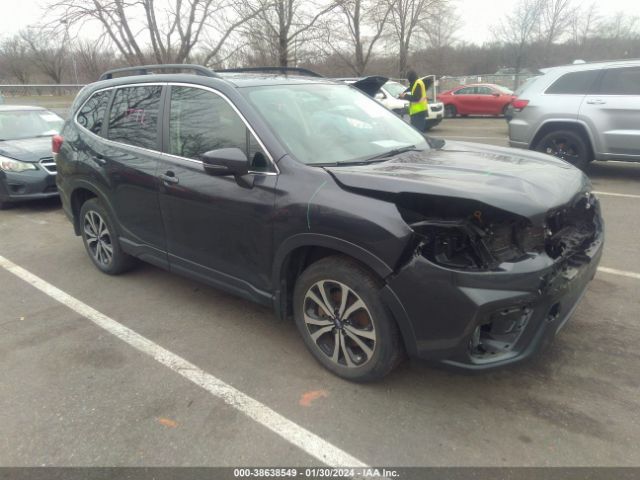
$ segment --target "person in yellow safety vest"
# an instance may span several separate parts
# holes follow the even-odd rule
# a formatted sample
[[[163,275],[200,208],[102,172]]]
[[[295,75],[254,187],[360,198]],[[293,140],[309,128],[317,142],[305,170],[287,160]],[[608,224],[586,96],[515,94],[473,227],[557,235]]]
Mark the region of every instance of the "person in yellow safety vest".
[[[411,124],[413,126],[421,132],[424,132],[426,128],[426,121],[428,113],[428,107],[426,87],[422,79],[418,78],[417,74],[414,70],[410,70],[407,75],[408,80],[410,85],[405,92],[400,95],[401,99],[409,100],[409,112]]]

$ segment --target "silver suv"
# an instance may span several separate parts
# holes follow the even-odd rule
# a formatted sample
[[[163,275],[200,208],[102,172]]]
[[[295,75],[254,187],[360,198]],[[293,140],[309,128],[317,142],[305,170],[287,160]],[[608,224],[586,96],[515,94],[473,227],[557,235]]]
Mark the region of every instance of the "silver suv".
[[[563,66],[542,70],[544,74],[531,80],[525,84],[512,104],[512,117],[509,121],[509,137],[511,146],[531,149],[557,156],[582,169],[592,160],[609,160],[640,161],[640,60],[630,60]]]

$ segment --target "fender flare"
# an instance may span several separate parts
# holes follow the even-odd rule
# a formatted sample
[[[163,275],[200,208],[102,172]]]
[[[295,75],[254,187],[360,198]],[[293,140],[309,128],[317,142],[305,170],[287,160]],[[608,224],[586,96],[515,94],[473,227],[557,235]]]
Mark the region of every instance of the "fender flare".
[[[394,273],[393,269],[377,256],[357,245],[339,238],[321,234],[311,233],[302,233],[290,237],[281,243],[274,257],[272,281],[275,288],[274,307],[279,318],[284,318],[286,314],[285,298],[281,290],[281,278],[287,257],[296,249],[302,247],[320,247],[329,248],[345,254],[359,261],[372,270],[384,281]],[[417,349],[414,329],[403,306],[396,295],[385,282],[380,294],[384,302],[390,310],[398,325],[407,353],[414,355]]]
[[[361,247],[345,240],[327,235],[312,233],[301,233],[288,238],[281,243],[274,257],[272,273],[272,281],[274,286],[279,286],[282,273],[286,258],[296,249],[302,247],[318,247],[329,248],[341,252],[354,258],[373,270],[380,278],[384,279],[393,273],[392,268],[388,266],[385,262],[373,254]]]
[[[82,179],[72,181],[69,196],[69,200],[70,202],[76,190],[81,189],[87,190],[93,193],[107,209],[112,218],[116,221],[116,225],[118,224],[114,209],[113,210],[111,203],[107,200],[109,196],[105,194],[94,184]],[[74,230],[76,235],[80,235],[80,230],[79,221],[72,209]]]
[[[543,129],[550,124],[571,124],[582,128],[586,134],[595,157],[596,156],[596,152],[599,148],[596,144],[595,138],[589,126],[582,120],[575,118],[556,118],[552,119],[546,119],[539,125],[531,139],[529,145],[529,149],[535,149],[534,141],[539,140],[538,136]]]

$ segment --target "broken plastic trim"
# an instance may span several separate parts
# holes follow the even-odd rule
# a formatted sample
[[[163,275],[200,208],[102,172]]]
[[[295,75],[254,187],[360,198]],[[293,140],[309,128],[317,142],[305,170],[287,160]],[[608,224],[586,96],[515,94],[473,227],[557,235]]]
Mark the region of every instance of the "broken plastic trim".
[[[500,270],[500,264],[507,262],[515,262],[529,257],[528,252],[541,250],[544,244],[543,233],[530,226],[524,225],[520,222],[493,223],[482,227],[468,220],[440,220],[436,219],[417,222],[410,225],[420,240],[418,246],[417,251],[427,259],[437,264],[451,268],[470,270]]]

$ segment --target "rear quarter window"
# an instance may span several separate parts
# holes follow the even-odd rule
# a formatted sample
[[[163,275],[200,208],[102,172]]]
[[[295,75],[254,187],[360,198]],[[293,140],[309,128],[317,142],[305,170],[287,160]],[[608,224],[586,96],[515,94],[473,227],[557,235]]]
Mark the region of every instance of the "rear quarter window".
[[[559,78],[546,90],[545,94],[560,94],[583,95],[590,93],[601,70],[589,70],[587,71],[571,72],[563,75]]]
[[[76,119],[79,124],[90,131],[95,134],[100,134],[103,124],[105,115],[112,92],[111,90],[94,93],[82,107],[78,113]]]

